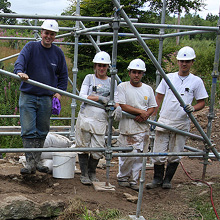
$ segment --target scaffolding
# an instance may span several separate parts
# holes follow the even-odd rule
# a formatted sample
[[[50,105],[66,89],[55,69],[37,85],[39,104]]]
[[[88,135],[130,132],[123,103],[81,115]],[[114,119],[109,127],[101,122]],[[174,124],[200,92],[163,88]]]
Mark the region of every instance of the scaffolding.
[[[143,164],[141,173],[136,216],[129,216],[133,219],[144,219],[140,214],[141,205],[145,178],[146,158],[158,156],[199,156],[204,158],[202,179],[204,180],[209,157],[216,157],[219,162],[220,156],[215,148],[215,144],[210,140],[212,127],[212,121],[214,118],[214,111],[216,87],[217,79],[219,75],[218,69],[219,65],[220,39],[220,33],[219,31],[220,19],[217,27],[199,26],[175,25],[165,24],[166,1],[163,0],[163,7],[161,17],[161,24],[138,23],[137,19],[129,19],[118,0],[112,0],[115,7],[113,17],[92,17],[80,16],[80,1],[77,0],[76,11],[75,15],[71,16],[26,15],[22,14],[16,14],[0,13],[0,17],[11,18],[35,19],[35,26],[32,26],[30,21],[28,26],[20,25],[0,25],[0,28],[7,29],[23,29],[32,30],[36,33],[34,38],[20,37],[0,37],[0,40],[22,40],[35,41],[41,39],[37,33],[42,28],[36,25],[38,19],[45,19],[68,20],[75,21],[75,27],[59,27],[59,30],[69,32],[55,37],[57,39],[69,36],[74,36],[74,42],[53,42],[57,44],[70,45],[74,45],[74,58],[72,71],[73,75],[73,79],[68,79],[72,86],[72,93],[66,92],[38,82],[28,79],[27,83],[62,94],[63,95],[72,98],[71,109],[71,118],[63,118],[71,121],[71,126],[68,127],[69,131],[59,132],[60,134],[67,135],[73,140],[75,136],[74,128],[75,130],[76,109],[77,105],[76,100],[107,110],[109,119],[108,123],[107,148],[56,148],[28,149],[18,148],[0,149],[0,153],[25,152],[35,152],[39,151],[44,152],[85,152],[98,151],[104,153],[106,160],[106,187],[109,183],[110,164],[113,157],[131,157],[136,156],[143,157]],[[159,83],[162,76],[182,106],[186,106],[181,97],[169,80],[161,66],[163,45],[163,40],[172,37],[188,35],[192,35],[213,32],[217,34],[216,42],[216,46],[213,71],[212,74],[212,84],[208,120],[207,134],[205,133],[191,112],[187,114],[201,135],[194,134],[173,128],[148,119],[146,123],[161,127],[174,132],[196,139],[205,143],[204,150],[200,150],[190,147],[185,147],[191,152],[186,152],[176,153],[172,152],[164,153],[129,153],[134,149],[130,147],[126,148],[112,147],[112,138],[118,138],[112,136],[112,132],[113,118],[112,114],[114,109],[114,88],[115,78],[119,83],[121,81],[117,74],[117,44],[121,43],[125,43],[133,41],[138,41],[156,68],[156,87]],[[78,50],[79,44],[85,46],[93,46],[97,52],[101,51],[100,46],[105,45],[112,45],[112,63],[110,68],[111,80],[110,102],[107,109],[102,104],[86,99],[79,97],[77,94],[76,82],[78,70]],[[145,41],[147,39],[159,39],[159,46],[158,59],[156,59],[148,47]],[[137,27],[146,28],[154,28],[160,30],[160,34],[142,34],[137,31]],[[107,42],[96,42],[92,36],[112,36],[114,40]],[[93,21],[107,23],[90,28],[84,26],[83,21]],[[20,77],[10,72],[0,69],[0,73],[20,81]],[[119,33],[119,26],[128,26],[132,33]],[[164,29],[173,29],[186,30],[183,32],[165,34]],[[20,131],[3,131],[0,135],[20,135]],[[91,43],[79,43],[79,36],[86,35]],[[4,61],[16,57],[19,53],[0,59],[0,61]],[[118,40],[118,36],[130,37],[130,39]],[[128,117],[134,118],[135,116],[125,112],[122,113]],[[1,115],[0,117],[18,117],[20,116]],[[100,30],[112,29],[112,32],[105,32]],[[122,150],[127,153],[121,153]]]

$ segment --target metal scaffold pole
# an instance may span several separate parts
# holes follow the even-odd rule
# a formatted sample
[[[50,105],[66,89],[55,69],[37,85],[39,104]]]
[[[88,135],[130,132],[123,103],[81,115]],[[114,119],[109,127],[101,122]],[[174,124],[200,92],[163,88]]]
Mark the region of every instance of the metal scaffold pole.
[[[162,38],[159,38],[159,49],[158,58],[158,62],[161,66],[162,58],[163,46],[163,42],[164,38],[160,37]],[[166,0],[163,0],[163,5],[161,17],[161,24],[164,24],[165,22],[166,6]],[[159,85],[160,81],[160,75],[158,71],[156,71],[156,88]],[[160,31],[160,35],[164,35],[165,31],[164,33],[164,28],[161,28]]]
[[[208,117],[207,135],[210,139],[211,138],[212,122],[214,118],[215,113],[214,112],[215,98],[216,94],[217,80],[219,76],[219,72],[218,70],[219,66],[220,50],[220,31],[218,31],[216,39],[216,46],[214,62],[212,76],[212,82],[211,93],[209,111],[207,118]],[[204,156],[204,164],[203,169],[202,180],[206,179],[205,178],[205,177],[207,166],[210,163],[208,162],[210,149],[207,146],[206,150],[206,154]],[[219,17],[218,23],[218,27],[220,27],[220,19]]]
[[[76,94],[77,83],[77,79],[78,67],[77,69],[78,61],[78,49],[79,35],[77,34],[75,34],[75,38],[74,53],[74,58],[72,71],[73,75],[73,94]],[[75,123],[76,107],[77,107],[76,100],[74,99],[72,99],[71,108],[71,123],[70,138],[76,137],[75,136]],[[80,0],[77,0],[76,13],[77,16],[81,15],[80,14]],[[79,29],[79,21],[76,21],[75,30]]]
[[[181,106],[185,106],[185,104],[179,93],[177,92],[175,88],[170,81],[166,75],[164,71],[144,41],[139,34],[139,33],[128,17],[124,11],[121,7],[119,3],[115,0],[112,1],[120,12],[123,18],[124,18],[128,25],[135,35],[137,37],[138,41],[144,49],[147,54],[159,72],[169,86],[172,91],[177,99],[180,103]],[[187,113],[189,117],[195,126],[202,136],[209,147],[213,152],[218,160],[220,160],[218,153],[214,147],[212,143],[197,121],[196,120],[192,113]]]
[[[114,19],[112,24],[113,32],[114,32],[113,39],[112,61],[112,65],[110,69],[111,79],[110,101],[109,105],[109,108],[108,115],[109,113],[108,132],[107,144],[106,159],[106,186],[109,186],[109,176],[111,163],[112,155],[111,145],[112,137],[112,133],[113,119],[112,115],[114,108],[114,99],[115,77],[117,73],[116,65],[117,61],[117,44],[118,38],[119,22],[120,20],[119,15],[116,11],[114,14]]]

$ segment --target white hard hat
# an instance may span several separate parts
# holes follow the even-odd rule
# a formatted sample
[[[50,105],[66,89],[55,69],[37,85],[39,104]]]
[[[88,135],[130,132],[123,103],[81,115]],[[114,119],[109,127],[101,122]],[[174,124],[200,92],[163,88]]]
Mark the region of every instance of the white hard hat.
[[[129,70],[133,69],[138,70],[140,70],[144,72],[146,71],[146,69],[144,61],[140,59],[135,59],[131,61],[127,69]]]
[[[112,63],[111,62],[110,56],[107,52],[101,51],[99,52],[94,56],[93,63],[108,64]]]
[[[52,31],[57,32],[59,31],[58,24],[56,20],[46,19],[48,20],[45,20],[41,26],[42,29],[48,30]]]
[[[184,46],[186,47],[181,48],[178,53],[176,58],[178,59],[176,60],[191,60],[195,59],[196,56],[195,53],[194,49],[188,46]]]

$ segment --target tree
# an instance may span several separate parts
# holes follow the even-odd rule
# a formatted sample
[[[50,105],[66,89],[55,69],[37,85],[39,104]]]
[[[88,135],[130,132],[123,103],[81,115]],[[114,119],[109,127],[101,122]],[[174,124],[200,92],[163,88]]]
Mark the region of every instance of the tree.
[[[80,14],[86,16],[96,16],[105,17],[112,16],[113,12],[114,5],[111,0],[108,1],[104,0],[95,0],[97,1],[91,0],[82,0],[80,4]],[[144,5],[146,1],[147,0],[121,0],[119,4],[124,5],[123,9],[125,10],[128,16],[136,17],[139,15],[141,7],[142,9]],[[73,4],[70,6],[70,10],[67,11],[69,12],[75,12],[77,0],[68,0]]]
[[[203,6],[204,9],[205,3],[204,5],[203,0],[166,0],[166,6],[167,6],[166,10],[170,13],[178,14],[178,23],[176,24],[180,25],[181,15],[184,9],[186,13],[189,13],[190,9],[195,10],[195,12],[200,11]],[[150,9],[153,10],[157,11],[161,11],[161,10],[163,6],[163,0],[152,0],[154,1],[150,1]],[[179,43],[179,38],[177,35],[176,40],[177,46]],[[176,31],[179,32],[179,30]]]
[[[122,80],[127,79],[127,67],[130,61],[136,58],[140,58],[144,60],[148,66],[148,71],[151,71],[146,76],[146,78],[150,76],[154,78],[155,71],[155,67],[147,56],[145,52],[138,42],[130,42],[126,43],[118,44],[117,70],[119,70],[118,74]],[[123,8],[128,16],[128,17],[133,18],[138,18],[139,22],[148,23],[157,23],[161,21],[159,15],[150,11],[142,10],[146,1],[144,0],[121,0],[120,4],[125,6]],[[114,12],[114,6],[111,0],[108,1],[104,0],[82,0],[80,6],[80,15],[84,16],[99,17],[112,17]],[[93,64],[91,62],[96,51],[92,46],[80,46],[78,56],[78,66],[79,70],[92,68]],[[152,40],[147,42],[149,47],[154,52],[158,51],[158,40]],[[76,0],[70,0],[73,4],[64,14],[68,15],[73,14],[76,10]],[[160,30],[152,29],[138,28],[139,33],[147,33],[151,34],[158,33]],[[112,51],[112,45],[104,45],[99,49],[106,51],[111,55]],[[86,28],[97,26],[99,22],[83,22]],[[101,36],[99,41],[103,42],[112,41],[112,37],[106,36]],[[124,33],[132,33],[128,27],[120,27],[119,32]],[[89,42],[86,36],[81,35],[79,40],[82,42]],[[74,52],[74,47],[70,45],[70,55],[72,59]],[[70,21],[68,24],[63,22],[62,25],[74,26],[74,22]],[[74,42],[74,38],[70,36],[67,40],[70,42]],[[112,32],[112,29],[107,29],[103,32]],[[120,37],[119,35],[119,40],[127,38],[125,37]],[[95,36],[92,37],[96,40]]]
[[[201,11],[201,9],[205,7],[206,4],[203,3],[203,0],[166,0],[167,10],[170,13],[181,13],[184,11],[187,13],[189,13],[190,10],[195,10],[195,12],[200,11]],[[148,0],[149,3],[150,1],[150,9],[156,11],[161,11],[163,6],[163,0]]]
[[[210,14],[212,13],[208,13],[207,17],[206,15],[206,20],[212,22],[216,22],[217,25],[217,22],[219,18],[219,16],[215,15]]]
[[[9,8],[11,7],[11,3],[9,2],[7,1],[9,0],[0,0],[0,13],[13,13]],[[16,19],[14,18],[0,18],[0,22],[6,24],[10,24],[12,25],[16,23]]]

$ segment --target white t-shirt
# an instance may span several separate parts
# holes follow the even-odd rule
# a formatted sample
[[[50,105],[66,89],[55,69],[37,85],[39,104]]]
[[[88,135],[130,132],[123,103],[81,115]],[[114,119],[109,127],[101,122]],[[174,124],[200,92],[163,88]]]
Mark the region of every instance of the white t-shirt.
[[[78,117],[78,120],[80,120],[80,125],[83,130],[98,134],[104,134],[106,129],[107,122],[108,116],[105,110],[85,103],[82,103]],[[96,77],[95,74],[87,74],[82,84],[79,96],[85,98],[86,100],[88,96],[93,94],[94,95],[98,95],[104,96],[106,97],[110,95],[111,79],[108,77],[107,79],[103,80]],[[117,101],[117,83],[115,80],[115,88],[114,97],[116,103]]]
[[[109,77],[106,79],[105,80],[97,78],[95,75],[96,74],[87,74],[82,84],[79,96],[85,99],[90,95],[104,96],[106,97],[110,95],[111,80]],[[107,118],[107,114],[104,109],[99,108],[82,102],[81,109],[82,110],[86,108],[89,108],[89,111],[87,111],[89,115],[86,116],[99,119],[103,120],[102,119],[103,116],[105,121]],[[116,103],[117,101],[117,82],[115,81],[115,90],[114,97]],[[89,112],[90,110],[91,114]],[[86,115],[85,111],[84,112]]]
[[[146,112],[148,108],[156,107],[157,105],[154,94],[153,89],[149,86],[143,83],[141,87],[135,87],[131,85],[129,81],[128,82],[124,82],[119,84],[117,89],[118,91],[118,98],[119,104],[126,104],[139,109],[146,110]],[[144,122],[140,123],[135,121],[136,120],[127,117],[123,115],[122,119],[120,121],[119,126],[119,130],[121,134],[128,135],[136,134],[150,130],[149,129],[149,125]]]
[[[163,78],[156,90],[156,92],[161,94],[165,94],[163,102],[160,113],[160,117],[158,121],[158,122],[162,123],[166,122],[166,125],[171,125],[175,127],[179,127],[179,124],[185,125],[190,123],[189,117],[182,107],[181,107],[179,102],[168,85]],[[189,75],[183,78],[184,77],[181,78],[178,74],[178,72],[174,72],[176,73],[171,73],[167,74],[167,76],[172,84],[175,88],[178,93],[179,93],[185,104],[191,104],[194,98],[198,100],[204,99],[208,97],[208,95],[203,82],[202,79],[190,73]]]
[[[96,74],[88,74],[83,81],[80,91],[80,92],[79,96],[83,98],[87,99],[88,96],[92,94],[97,95],[105,96],[106,97],[110,95],[111,78],[109,77],[106,79],[105,80],[97,78],[95,75]],[[114,96],[115,100],[117,98],[117,83],[115,80],[115,87],[114,92],[115,90]]]

